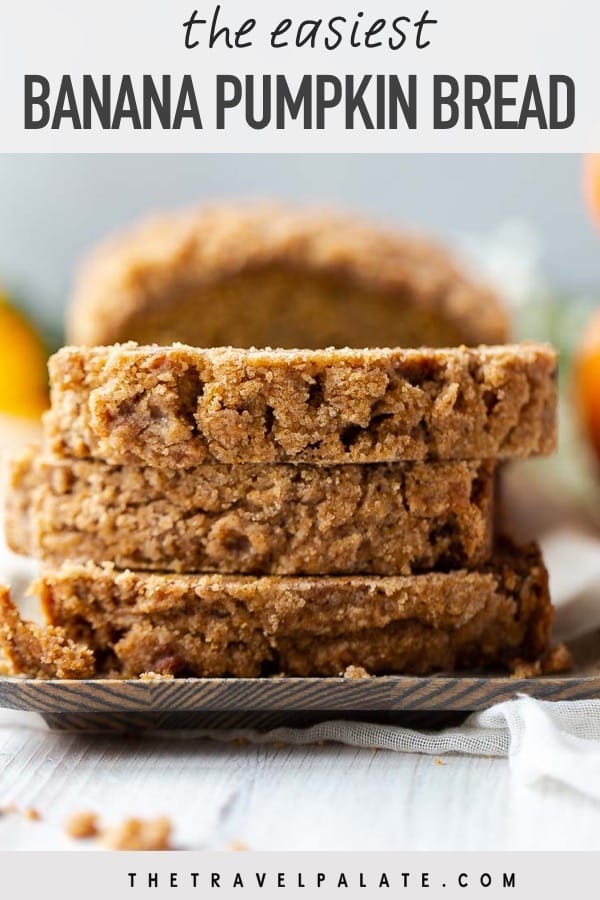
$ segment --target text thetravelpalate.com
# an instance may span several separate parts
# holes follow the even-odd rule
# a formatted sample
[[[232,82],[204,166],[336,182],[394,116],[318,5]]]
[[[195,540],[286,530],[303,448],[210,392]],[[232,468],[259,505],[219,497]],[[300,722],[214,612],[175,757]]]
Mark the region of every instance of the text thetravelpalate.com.
[[[252,888],[343,888],[356,887],[373,889],[416,888],[445,888],[455,884],[462,888],[476,887],[480,888],[497,887],[509,889],[516,887],[516,872],[461,872],[449,873],[447,878],[436,883],[429,872],[402,872],[394,873],[382,871],[377,873],[345,872],[326,873],[317,871],[291,872],[235,872],[231,873],[213,872],[147,872],[127,872],[127,884],[132,889],[176,888],[185,887],[220,890]]]

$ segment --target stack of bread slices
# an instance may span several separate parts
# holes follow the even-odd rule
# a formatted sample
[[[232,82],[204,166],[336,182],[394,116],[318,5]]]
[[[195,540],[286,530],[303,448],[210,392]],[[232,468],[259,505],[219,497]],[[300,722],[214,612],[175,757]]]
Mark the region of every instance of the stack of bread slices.
[[[339,254],[323,252],[323,233],[358,251],[356,234],[310,226],[275,230],[271,216],[260,263],[245,271],[236,241],[224,244],[238,254],[235,276],[214,264],[214,245],[202,263],[187,231],[162,241],[145,236],[145,266],[134,251],[140,235],[107,269],[114,284],[99,288],[97,270],[90,302],[77,301],[78,320],[86,323],[78,345],[63,348],[50,360],[51,408],[45,416],[43,446],[29,449],[12,462],[5,518],[9,545],[42,561],[36,586],[48,624],[45,629],[21,621],[5,593],[1,599],[0,642],[18,672],[57,677],[165,675],[254,677],[259,675],[334,676],[348,671],[413,674],[539,662],[548,652],[552,614],[545,569],[537,546],[519,547],[494,533],[497,466],[502,461],[552,453],[556,440],[556,355],[546,345],[522,344],[380,349],[276,349],[200,348],[181,343],[106,343],[155,326],[157,341],[169,329],[181,339],[194,304],[210,319],[201,291],[210,290],[213,303],[238,309],[241,288],[231,289],[232,278],[246,277],[248,310],[270,309],[259,338],[277,337],[276,315],[286,283],[304,298],[318,296],[323,322],[307,316],[303,335],[312,346],[335,318],[338,341],[355,338],[355,324],[338,315],[343,289],[370,302],[377,322],[388,314],[391,339],[403,343],[387,310],[396,293],[404,322],[428,322],[429,343],[470,327],[475,338],[503,332],[486,295],[478,331],[472,291],[436,257],[378,242],[382,258],[395,251],[396,267],[381,286],[371,258],[378,241],[370,237],[371,287],[357,257],[344,268]],[[121,304],[120,332],[99,298],[122,294],[128,283],[131,302]],[[176,257],[178,295],[166,275]]]

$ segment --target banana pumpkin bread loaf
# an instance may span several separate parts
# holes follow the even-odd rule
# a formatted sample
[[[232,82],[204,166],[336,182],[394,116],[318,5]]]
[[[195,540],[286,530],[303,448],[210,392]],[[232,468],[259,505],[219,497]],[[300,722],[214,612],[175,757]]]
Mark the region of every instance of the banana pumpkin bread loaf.
[[[93,345],[128,341],[165,344],[180,341],[206,347],[223,345],[292,347],[353,346],[441,346],[505,342],[509,339],[508,319],[496,295],[461,272],[447,254],[429,241],[389,231],[344,215],[256,204],[252,205],[222,205],[156,218],[115,236],[93,252],[81,268],[70,304],[67,331],[70,343]]]

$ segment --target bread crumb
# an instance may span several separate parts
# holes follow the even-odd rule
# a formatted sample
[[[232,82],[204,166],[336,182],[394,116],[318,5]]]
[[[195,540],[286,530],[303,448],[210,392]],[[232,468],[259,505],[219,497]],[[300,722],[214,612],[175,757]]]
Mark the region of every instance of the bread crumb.
[[[150,671],[144,672],[139,675],[139,680],[144,681],[160,681],[166,679],[173,679],[174,675],[171,673],[161,673]]]
[[[112,827],[104,827],[100,825],[97,815],[90,811],[81,811],[75,813],[68,818],[65,824],[65,833],[70,837],[76,840],[82,840],[96,837],[107,849],[139,851],[168,850],[173,849],[171,842],[172,825],[169,819],[165,817],[161,817],[154,820],[142,820],[138,818],[128,818],[121,825]]]
[[[542,669],[544,674],[557,674],[570,671],[573,663],[571,654],[568,648],[563,644],[559,644],[549,650],[542,660]]]
[[[31,821],[37,821],[41,820],[41,815],[39,811],[34,808],[28,807],[22,812],[25,818]]]
[[[0,808],[0,816],[16,814],[22,815],[26,819],[30,821],[40,821],[42,817],[40,812],[36,809],[32,807],[19,808],[14,802]]]
[[[561,674],[569,671],[572,667],[572,659],[570,651],[563,643],[552,648],[541,658],[531,662],[520,659],[513,660],[511,664],[511,673],[513,678],[518,679],[527,679],[547,675]]]
[[[172,825],[169,819],[165,817],[161,817],[154,820],[145,821],[137,818],[126,819],[120,826],[103,829],[100,834],[101,843],[108,849],[134,851],[156,851],[173,849],[171,842]]]
[[[18,809],[15,803],[10,803],[5,806],[0,808],[0,815],[8,815],[13,814],[18,812]]]
[[[242,840],[233,840],[227,847],[228,850],[235,851],[247,851],[251,848]]]
[[[360,666],[348,665],[342,674],[343,678],[354,679],[369,678],[373,677],[364,667]]]
[[[519,659],[515,659],[510,663],[511,673],[511,677],[518,680],[523,679],[529,679],[537,677],[541,674],[541,661],[529,662]]]
[[[445,766],[446,764],[441,758],[437,757],[433,761],[435,766]]]
[[[95,813],[87,811],[73,813],[65,823],[65,831],[68,836],[74,839],[79,840],[95,837],[99,834],[98,820]]]

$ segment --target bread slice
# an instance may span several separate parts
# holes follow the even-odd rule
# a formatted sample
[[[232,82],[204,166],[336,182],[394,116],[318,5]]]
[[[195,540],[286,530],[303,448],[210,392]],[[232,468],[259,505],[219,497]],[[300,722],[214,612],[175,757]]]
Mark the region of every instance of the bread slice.
[[[204,464],[192,469],[110,466],[99,461],[69,460],[40,455],[32,446],[11,462],[4,523],[10,548],[41,559],[46,565],[57,566],[66,561],[113,561],[117,567],[164,571],[275,574],[406,574],[440,567],[457,568],[485,563],[492,549],[494,462],[453,462],[326,466],[250,464],[246,465]]]
[[[60,456],[100,458],[109,463],[191,468],[205,462],[242,463],[302,462],[329,465],[417,460],[496,459],[550,454],[556,444],[556,354],[550,346],[533,344],[443,349],[243,350],[228,348],[202,349],[181,345],[166,347],[127,344],[108,347],[64,347],[50,361],[52,409],[44,417],[46,449]]]
[[[509,665],[516,660],[534,662],[548,650],[552,615],[546,571],[537,547],[519,548],[500,543],[490,564],[478,570],[428,573],[414,576],[282,577],[158,574],[118,571],[112,566],[66,564],[56,570],[46,572],[35,586],[48,621],[63,643],[94,652],[97,673],[132,677],[148,671],[178,676],[254,676],[276,672],[302,676],[337,675],[350,665],[361,666],[373,673],[393,672],[423,674],[434,671]],[[11,659],[21,660],[20,669],[28,672],[27,653],[22,651],[23,635],[16,625],[0,621],[0,644]]]

